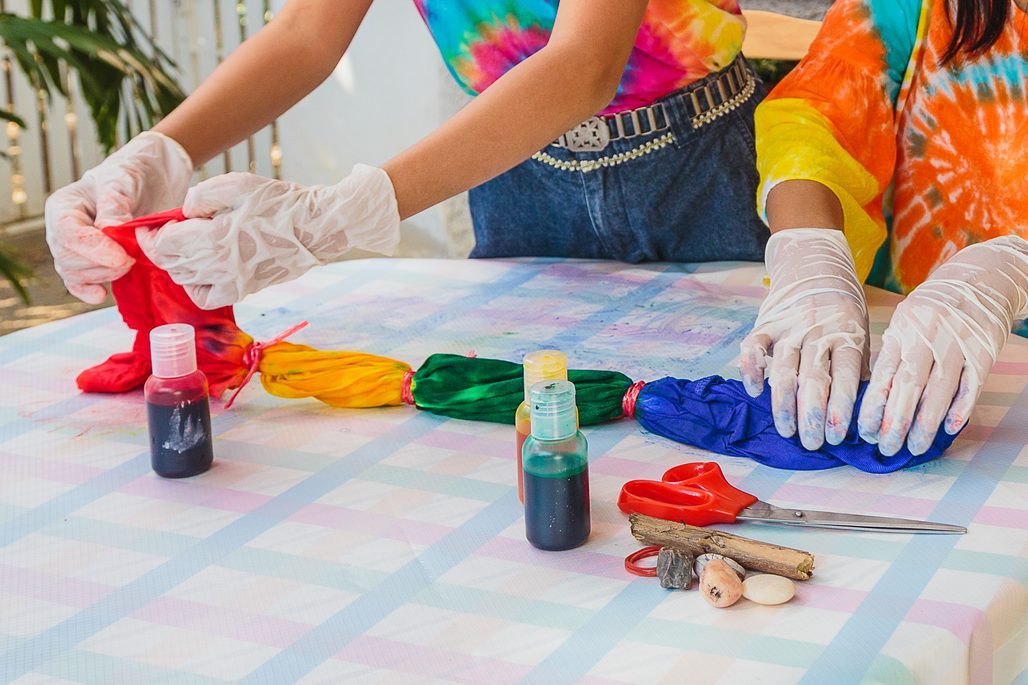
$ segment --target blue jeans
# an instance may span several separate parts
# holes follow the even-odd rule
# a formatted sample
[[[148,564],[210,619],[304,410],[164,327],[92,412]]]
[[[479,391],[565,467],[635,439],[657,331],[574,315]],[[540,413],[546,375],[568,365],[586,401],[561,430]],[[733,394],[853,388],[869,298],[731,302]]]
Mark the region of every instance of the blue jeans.
[[[721,260],[762,261],[769,232],[756,213],[757,177],[752,114],[766,92],[758,79],[756,92],[742,106],[694,130],[683,101],[676,93],[663,98],[670,125],[670,138],[668,130],[610,143],[604,151],[574,152],[552,145],[541,152],[555,162],[596,160],[634,151],[652,141],[666,141],[666,145],[618,165],[584,170],[563,170],[533,158],[469,192],[469,200],[476,240],[472,258],[541,256],[620,260],[635,263],[649,261],[699,262]]]

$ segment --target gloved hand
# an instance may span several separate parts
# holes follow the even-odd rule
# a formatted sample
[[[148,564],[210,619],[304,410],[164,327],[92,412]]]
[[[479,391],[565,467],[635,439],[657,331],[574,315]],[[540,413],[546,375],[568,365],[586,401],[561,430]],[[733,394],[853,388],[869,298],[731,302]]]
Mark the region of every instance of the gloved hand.
[[[140,246],[147,256],[185,290],[196,304],[206,310],[233,304],[252,292],[298,277],[314,266],[337,260],[355,248],[391,255],[399,242],[399,216],[392,182],[383,170],[358,164],[349,176],[333,186],[303,186],[244,173],[229,173],[204,182],[189,190],[182,210],[190,220],[168,225],[155,233],[143,228],[136,234]]]
[[[768,365],[774,423],[782,437],[792,437],[798,430],[804,448],[818,450],[825,441],[838,446],[846,437],[861,379],[866,375],[869,354],[868,319],[865,296],[855,272],[852,256],[843,232],[832,229],[789,229],[773,233],[766,247],[766,263],[770,277],[770,291],[761,306],[753,331],[742,341],[739,367],[747,392],[754,397],[761,395]]]
[[[945,417],[944,429],[953,436],[966,424],[987,377],[1011,331],[1013,320],[1028,313],[1028,242],[1017,236],[1006,236],[964,248],[934,272],[898,306],[883,337],[882,346],[857,420],[860,437],[878,445],[882,455],[890,456],[898,452],[906,441],[912,455],[925,453]]]
[[[45,204],[46,239],[53,256],[56,270],[72,295],[90,304],[99,304],[106,298],[106,289],[103,284],[117,279],[128,271],[134,262],[117,243],[103,234],[99,229],[125,222],[134,217],[180,206],[194,169],[190,157],[176,141],[160,133],[149,131],[137,136],[77,181],[54,192]]]

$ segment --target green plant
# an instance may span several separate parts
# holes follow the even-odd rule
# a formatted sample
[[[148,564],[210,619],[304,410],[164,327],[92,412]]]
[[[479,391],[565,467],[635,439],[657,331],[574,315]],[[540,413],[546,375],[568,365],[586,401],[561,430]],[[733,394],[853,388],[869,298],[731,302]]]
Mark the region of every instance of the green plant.
[[[141,28],[127,5],[121,0],[30,0],[28,14],[0,13],[0,43],[9,50],[15,64],[34,88],[50,101],[56,95],[69,98],[68,78],[77,78],[80,93],[95,124],[100,144],[109,152],[119,143],[119,128],[125,139],[150,126],[184,100],[184,93],[171,75],[175,68],[174,63]],[[23,280],[31,273],[0,247],[0,274],[10,281],[24,301],[28,302]],[[26,129],[26,122],[9,111],[0,110],[0,119]]]
[[[16,292],[25,304],[29,304],[29,298],[28,293],[25,287],[25,281],[32,276],[32,271],[27,267],[15,259],[14,256],[0,249],[0,274],[9,281]]]
[[[765,59],[750,59],[751,64],[764,83],[769,89],[772,88],[786,76],[798,63],[794,61]]]
[[[50,98],[56,93],[68,98],[65,72],[69,71],[78,79],[80,92],[96,125],[100,143],[109,151],[117,144],[120,125],[126,138],[149,126],[180,103],[185,96],[172,75],[176,65],[143,30],[122,0],[31,0],[28,16],[0,12],[0,41],[10,50],[16,64],[33,86]]]

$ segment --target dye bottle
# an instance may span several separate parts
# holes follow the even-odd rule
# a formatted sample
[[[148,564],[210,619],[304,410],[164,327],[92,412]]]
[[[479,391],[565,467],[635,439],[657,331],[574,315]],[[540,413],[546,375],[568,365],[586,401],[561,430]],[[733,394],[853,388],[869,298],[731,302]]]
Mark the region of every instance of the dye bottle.
[[[585,542],[591,531],[588,473],[587,444],[585,437],[578,431],[574,384],[565,380],[539,382],[530,390],[531,433],[523,445],[524,495],[526,537],[531,544],[539,549],[555,551],[571,549]]]
[[[168,324],[151,329],[150,336],[152,363],[152,375],[145,384],[144,393],[147,409],[152,469],[159,475],[166,478],[184,478],[206,472],[213,462],[213,450],[207,379],[197,367],[194,329],[186,324]]]
[[[517,409],[515,417],[516,445],[516,458],[519,500],[524,503],[524,491],[522,457],[523,444],[531,432],[530,419],[530,390],[536,383],[553,380],[568,380],[567,359],[563,352],[555,350],[539,350],[526,355],[523,360],[524,386],[524,400]]]

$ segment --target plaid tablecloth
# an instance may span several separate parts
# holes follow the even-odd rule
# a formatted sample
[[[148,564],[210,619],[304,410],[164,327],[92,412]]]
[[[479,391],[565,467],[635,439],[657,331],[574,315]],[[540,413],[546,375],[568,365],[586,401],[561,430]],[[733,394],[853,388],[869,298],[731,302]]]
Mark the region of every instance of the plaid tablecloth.
[[[943,460],[904,472],[878,477],[849,469],[796,473],[761,467],[745,459],[716,458],[737,485],[779,505],[922,518],[970,526],[967,536],[915,536],[737,526],[734,532],[815,552],[816,574],[787,606],[767,608],[744,601],[727,610],[712,609],[696,592],[669,592],[623,572],[622,558],[638,547],[614,501],[622,483],[708,454],[646,434],[631,420],[590,429],[593,535],[584,548],[547,554],[527,545],[516,493],[512,427],[448,420],[411,409],[335,410],[311,401],[279,400],[252,384],[231,411],[215,403],[216,467],[189,481],[164,481],[150,472],[142,396],[84,396],[73,387],[77,371],[129,346],[130,336],[111,309],[0,338],[0,675],[12,682],[137,683],[537,682],[636,683],[870,682],[901,683],[1024,682],[1028,674],[1028,343],[1012,339],[989,381],[971,425]],[[443,261],[355,261],[326,268],[252,298],[237,310],[245,331],[264,339],[305,318],[313,324],[294,338],[321,348],[365,350],[418,364],[433,351],[516,359],[534,348],[563,348],[577,368],[614,368],[640,379],[735,374],[732,363],[764,291],[758,266],[632,267],[610,263]],[[875,344],[897,298],[872,292]]]

